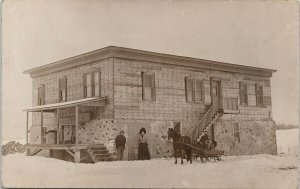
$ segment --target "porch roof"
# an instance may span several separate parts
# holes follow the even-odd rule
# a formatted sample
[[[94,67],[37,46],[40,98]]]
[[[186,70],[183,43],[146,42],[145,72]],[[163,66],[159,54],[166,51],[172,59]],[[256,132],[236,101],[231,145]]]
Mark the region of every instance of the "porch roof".
[[[24,111],[31,112],[38,112],[42,111],[49,112],[54,111],[57,109],[65,108],[70,107],[75,107],[76,105],[89,106],[105,106],[106,103],[108,99],[107,97],[89,97],[91,98],[87,98],[71,101],[63,102],[59,103],[49,104],[39,106],[35,106],[27,109],[22,110]]]

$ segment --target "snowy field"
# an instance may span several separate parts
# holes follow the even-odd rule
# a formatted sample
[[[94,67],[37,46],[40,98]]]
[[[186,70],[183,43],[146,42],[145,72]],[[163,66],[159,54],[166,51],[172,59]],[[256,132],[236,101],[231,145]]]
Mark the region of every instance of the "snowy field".
[[[2,173],[2,180],[4,187],[103,187],[150,187],[169,188],[173,187],[182,188],[271,188],[290,189],[297,188],[298,166],[298,161],[297,157],[291,156],[283,156],[261,155],[233,157],[223,157],[224,161],[213,163],[205,163],[195,162],[191,164],[184,163],[184,165],[174,164],[174,159],[153,159],[148,161],[101,162],[94,164],[77,164],[60,160],[37,156],[29,157],[22,154],[15,154],[2,157],[3,172]]]
[[[287,130],[276,130],[276,134],[277,152],[279,154],[298,155],[299,151],[299,137],[298,139],[299,133],[299,129],[289,129]]]

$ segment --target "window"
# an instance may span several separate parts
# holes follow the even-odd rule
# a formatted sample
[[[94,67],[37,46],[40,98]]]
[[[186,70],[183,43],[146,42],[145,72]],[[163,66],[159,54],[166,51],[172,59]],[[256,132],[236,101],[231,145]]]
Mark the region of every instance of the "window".
[[[234,136],[234,140],[238,140],[236,141],[240,142],[240,128],[238,122],[233,122],[233,127],[234,133],[233,131]]]
[[[83,75],[83,92],[83,96],[86,97],[100,96],[100,73],[98,70],[97,72],[93,72],[89,73]]]
[[[142,92],[143,100],[154,100],[152,101],[156,100],[155,83],[155,79],[154,74],[152,74],[142,73],[142,80],[143,90]]]
[[[260,107],[264,106],[263,105],[263,86],[260,86],[256,84],[255,86],[256,100],[256,105]]]
[[[41,141],[42,139],[41,143],[43,144],[46,144],[46,137],[47,131],[47,127],[41,127],[42,131],[41,130],[42,136]]]
[[[67,101],[67,78],[65,77],[60,79],[59,80],[59,102],[63,102]]]
[[[38,89],[38,105],[45,105],[45,85],[40,85]]]
[[[248,99],[247,88],[247,84],[245,83],[240,82],[239,86],[240,94],[240,104],[243,105],[247,105],[248,103]]]
[[[186,81],[185,87],[186,85],[186,101],[189,102],[199,102],[203,101],[203,81],[201,80],[197,80],[189,78],[186,78],[185,83]]]

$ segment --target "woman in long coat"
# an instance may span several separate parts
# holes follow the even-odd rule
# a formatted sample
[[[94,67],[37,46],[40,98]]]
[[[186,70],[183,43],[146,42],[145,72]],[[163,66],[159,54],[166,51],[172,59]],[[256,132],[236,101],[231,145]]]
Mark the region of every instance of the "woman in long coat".
[[[145,136],[146,132],[146,129],[145,128],[141,128],[139,132],[140,136],[138,140],[139,145],[138,152],[138,160],[149,160],[150,158],[150,156],[148,148],[147,137]]]

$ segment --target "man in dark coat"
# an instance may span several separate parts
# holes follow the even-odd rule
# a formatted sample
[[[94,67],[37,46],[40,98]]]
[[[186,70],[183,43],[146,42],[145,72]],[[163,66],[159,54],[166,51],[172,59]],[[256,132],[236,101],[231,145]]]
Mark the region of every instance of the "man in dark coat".
[[[120,133],[116,138],[115,140],[117,152],[117,159],[119,160],[123,160],[123,154],[125,146],[126,141],[126,137],[124,135],[125,132],[123,130],[121,131],[120,132]]]

